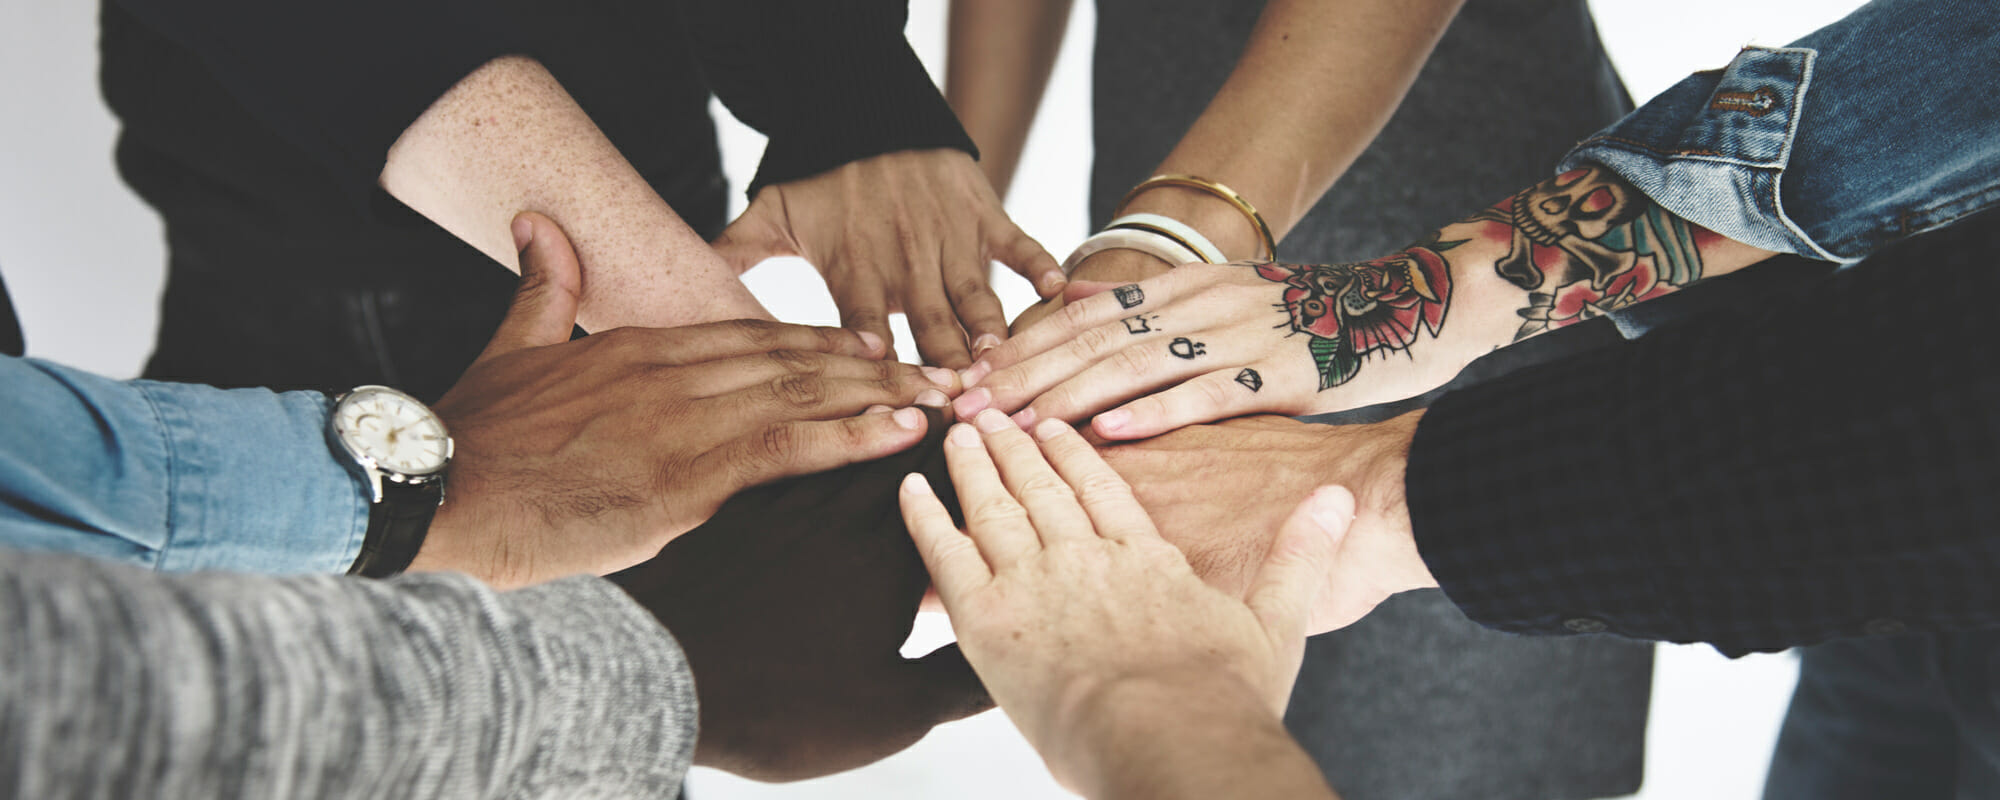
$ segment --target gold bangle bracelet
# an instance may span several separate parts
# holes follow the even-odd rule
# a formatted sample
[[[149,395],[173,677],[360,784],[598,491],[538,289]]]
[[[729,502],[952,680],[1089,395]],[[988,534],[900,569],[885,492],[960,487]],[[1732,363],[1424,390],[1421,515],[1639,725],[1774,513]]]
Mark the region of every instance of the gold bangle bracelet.
[[[1149,189],[1161,186],[1177,186],[1199,190],[1226,201],[1247,217],[1256,229],[1269,259],[1276,261],[1275,238],[1259,212],[1238,193],[1224,184],[1197,176],[1185,174],[1161,174],[1149,178],[1133,187],[1121,200],[1116,208],[1121,211],[1138,195]]]

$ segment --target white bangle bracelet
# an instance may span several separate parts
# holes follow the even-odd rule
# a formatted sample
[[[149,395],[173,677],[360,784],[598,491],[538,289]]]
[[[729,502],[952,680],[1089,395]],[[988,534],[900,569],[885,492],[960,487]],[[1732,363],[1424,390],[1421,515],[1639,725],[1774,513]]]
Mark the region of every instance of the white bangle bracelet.
[[[1077,247],[1061,265],[1065,276],[1073,272],[1077,265],[1089,257],[1106,250],[1121,249],[1137,251],[1159,259],[1175,266],[1203,261],[1200,255],[1170,238],[1154,231],[1134,229],[1111,229],[1094,234]]]
[[[1127,229],[1152,231],[1174,240],[1199,256],[1202,261],[1211,264],[1222,264],[1228,261],[1219,248],[1197,230],[1173,218],[1154,213],[1134,213],[1115,218],[1106,226],[1106,230]]]

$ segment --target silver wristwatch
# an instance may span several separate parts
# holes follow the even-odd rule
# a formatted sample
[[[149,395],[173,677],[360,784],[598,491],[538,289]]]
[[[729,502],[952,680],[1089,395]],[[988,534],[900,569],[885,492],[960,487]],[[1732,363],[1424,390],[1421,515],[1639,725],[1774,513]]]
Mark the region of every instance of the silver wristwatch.
[[[386,577],[404,571],[416,557],[443,496],[445,476],[455,447],[439,417],[421,402],[406,394],[384,386],[364,385],[336,397],[326,430],[330,445],[371,487],[372,506],[362,551],[348,573],[369,577]]]

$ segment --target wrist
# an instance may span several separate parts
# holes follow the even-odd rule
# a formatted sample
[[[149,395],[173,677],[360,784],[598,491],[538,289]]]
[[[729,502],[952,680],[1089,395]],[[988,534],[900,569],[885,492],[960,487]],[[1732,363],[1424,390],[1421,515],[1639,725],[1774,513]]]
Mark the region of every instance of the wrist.
[[[1265,768],[1272,754],[1298,754],[1297,746],[1283,727],[1282,719],[1249,683],[1225,671],[1210,668],[1166,670],[1101,679],[1075,694],[1070,706],[1053,731],[1045,756],[1052,773],[1066,786],[1088,797],[1165,796],[1227,795],[1237,776],[1271,777]]]

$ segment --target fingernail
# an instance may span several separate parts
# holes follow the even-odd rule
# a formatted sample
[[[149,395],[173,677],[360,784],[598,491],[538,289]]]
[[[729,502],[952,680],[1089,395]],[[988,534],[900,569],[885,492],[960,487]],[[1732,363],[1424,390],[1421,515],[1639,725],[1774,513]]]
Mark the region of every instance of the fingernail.
[[[1069,426],[1059,419],[1050,418],[1041,422],[1033,429],[1035,437],[1040,441],[1047,441],[1070,431]]]
[[[976,414],[987,407],[991,401],[991,393],[987,389],[982,388],[973,390],[962,395],[953,402],[952,406],[957,417],[961,420],[969,420]]]
[[[975,386],[981,380],[992,372],[992,365],[988,362],[981,360],[965,370],[961,377],[964,387],[969,389]]]
[[[867,331],[860,331],[856,333],[869,352],[879,355],[883,353],[883,339],[877,334]]]
[[[881,404],[876,404],[870,406],[864,410],[864,414],[886,413],[893,409],[889,406]]]
[[[1013,415],[1012,419],[1018,427],[1025,430],[1031,427],[1038,418],[1038,414],[1031,408],[1025,408]]]
[[[1338,537],[1343,535],[1355,519],[1355,501],[1351,492],[1337,487],[1321,488],[1315,492],[1310,501],[1309,514],[1320,527],[1330,535]]]
[[[976,360],[981,357],[987,352],[999,345],[1001,341],[997,335],[986,333],[976,338],[973,343],[973,356]]]
[[[980,430],[990,433],[1006,430],[1014,426],[1007,416],[996,409],[989,408],[982,411],[975,417],[974,422]]]
[[[956,373],[949,369],[938,367],[932,367],[923,369],[924,375],[932,382],[942,388],[952,388],[957,378]]]
[[[893,412],[892,417],[899,427],[912,431],[917,430],[922,426],[924,416],[922,412],[914,408],[902,408]]]
[[[961,423],[953,426],[947,437],[949,442],[954,445],[964,447],[976,447],[980,445],[980,438],[977,431],[969,425]]]
[[[1131,417],[1131,411],[1124,409],[1115,409],[1096,416],[1094,424],[1100,432],[1108,433],[1118,430],[1128,423]]]
[[[901,485],[901,490],[905,493],[915,495],[924,495],[931,494],[932,490],[927,480],[922,474],[914,472],[907,474]]]
[[[1038,284],[1041,288],[1040,294],[1045,297],[1059,290],[1066,284],[1067,280],[1060,271],[1045,272]]]
[[[511,223],[510,230],[517,253],[526,249],[533,239],[533,224],[522,216],[517,216]]]
[[[950,400],[943,392],[935,389],[927,389],[915,397],[915,404],[933,408],[942,408],[949,404]]]

